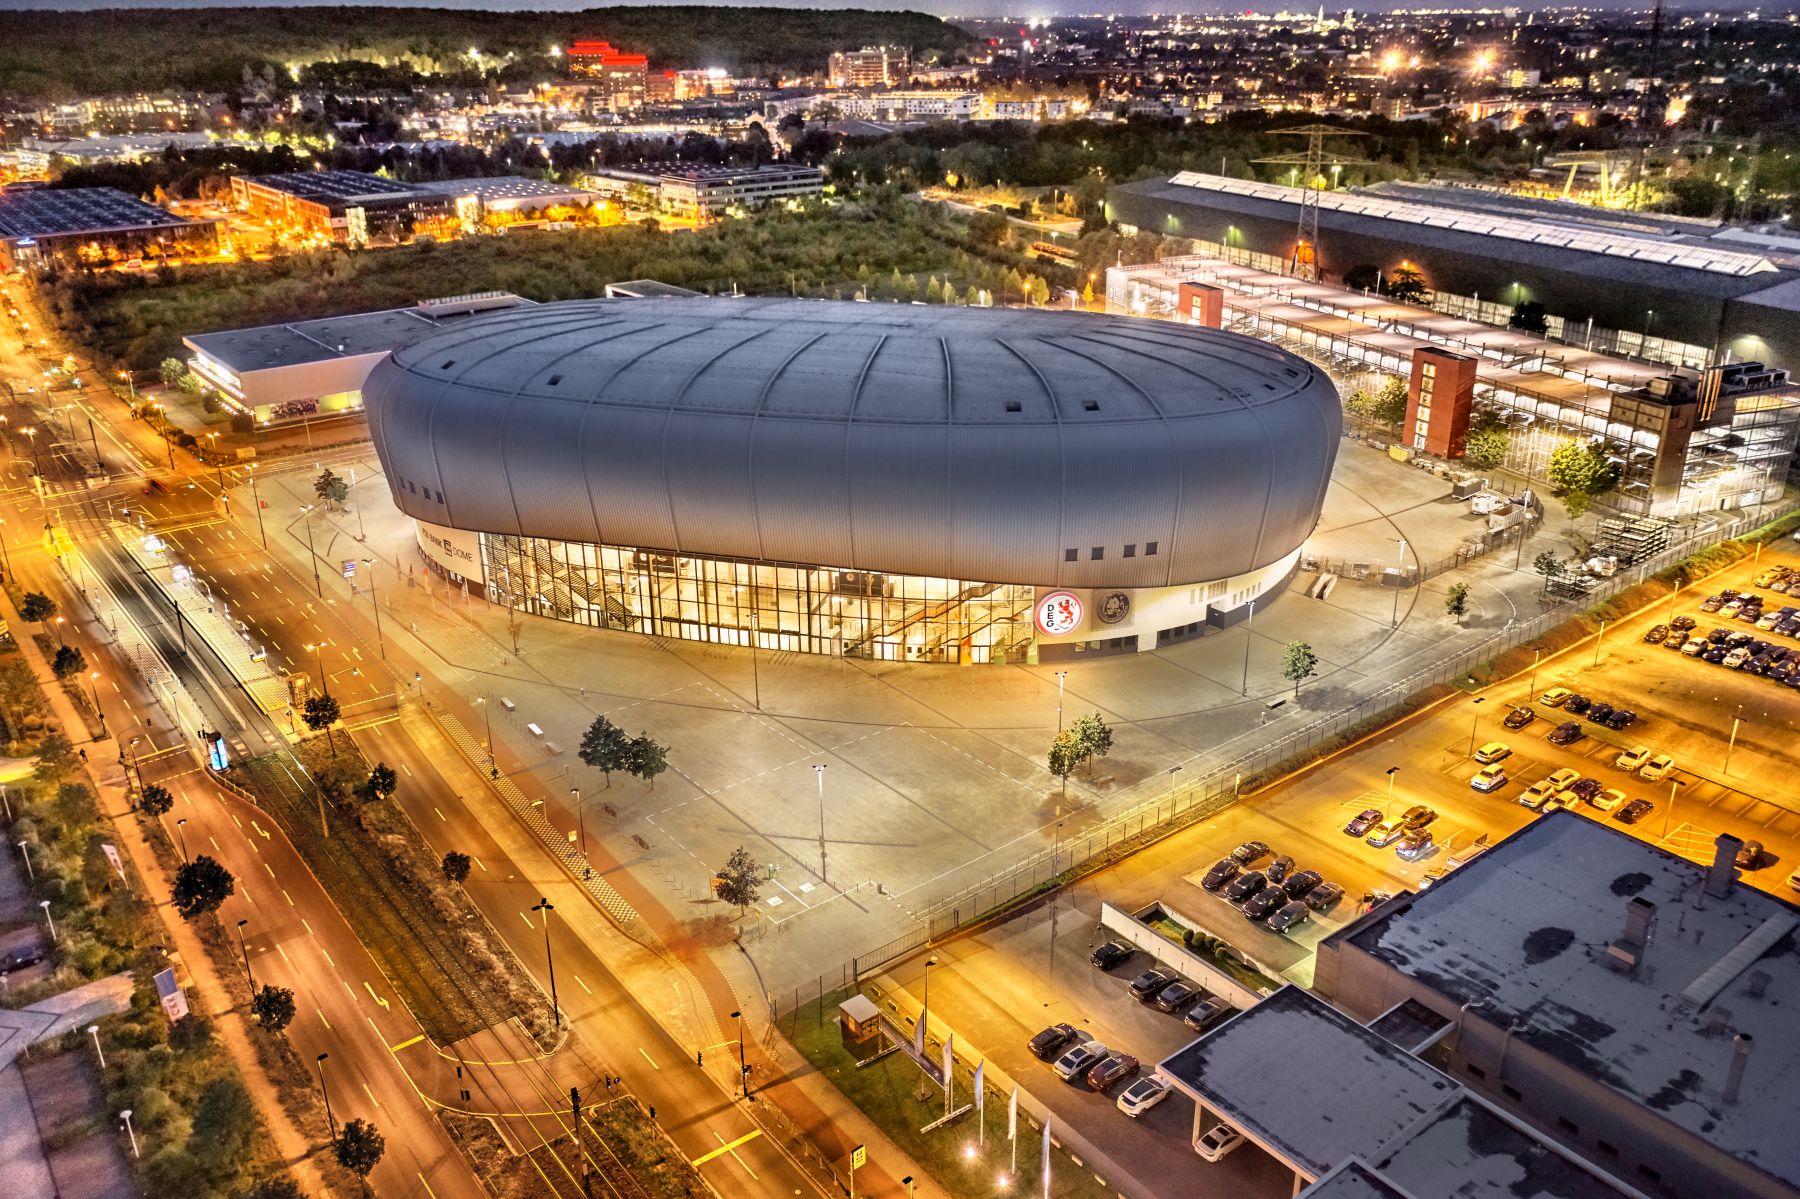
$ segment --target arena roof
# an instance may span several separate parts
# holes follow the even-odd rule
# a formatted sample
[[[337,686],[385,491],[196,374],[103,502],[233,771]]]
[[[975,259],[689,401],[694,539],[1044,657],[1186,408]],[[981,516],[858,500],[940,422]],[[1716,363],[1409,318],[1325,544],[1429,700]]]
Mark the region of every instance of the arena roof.
[[[665,299],[568,302],[479,317],[412,343],[375,368],[365,389],[373,434],[401,508],[421,520],[473,530],[1001,583],[1156,586],[1223,579],[1271,564],[1298,548],[1316,522],[1341,430],[1341,409],[1331,382],[1310,363],[1253,339],[1187,325],[1052,311],[868,304],[761,298]]]
[[[0,193],[0,238],[14,239],[103,233],[152,228],[179,227],[195,223],[113,188],[89,188],[67,189],[44,188]]]
[[[1318,207],[1351,214],[1528,243],[1740,277],[1779,270],[1768,258],[1729,250],[1545,221],[1531,221],[1492,213],[1411,202],[1364,193],[1322,191],[1316,195]],[[1297,205],[1306,196],[1306,189],[1189,171],[1176,174],[1168,181],[1175,186]]]

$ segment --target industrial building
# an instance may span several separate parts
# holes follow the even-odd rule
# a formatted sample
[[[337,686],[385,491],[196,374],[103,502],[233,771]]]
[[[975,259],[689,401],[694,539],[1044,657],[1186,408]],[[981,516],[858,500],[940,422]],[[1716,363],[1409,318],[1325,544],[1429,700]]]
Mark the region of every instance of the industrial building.
[[[1378,1029],[1388,1013],[1406,1013],[1407,1041],[1445,1075],[1641,1191],[1670,1199],[1793,1199],[1800,1194],[1800,1142],[1790,1134],[1800,1086],[1794,1063],[1800,1040],[1790,1013],[1800,994],[1800,907],[1739,881],[1734,861],[1744,842],[1719,835],[1709,861],[1698,864],[1576,813],[1562,811],[1538,819],[1417,894],[1404,893],[1328,936],[1319,946],[1314,990],[1342,1011]]]
[[[757,208],[773,202],[817,196],[823,192],[823,173],[819,168],[779,163],[747,167],[686,167],[677,165],[645,164],[638,167],[597,167],[583,182],[592,191],[633,206],[648,205],[675,216],[700,220],[715,219],[737,209]]]
[[[863,47],[856,51],[835,51],[828,58],[828,77],[832,87],[903,87],[911,78],[909,51],[903,47]]]
[[[455,196],[406,183],[356,171],[336,170],[231,177],[234,204],[254,216],[274,222],[300,234],[343,245],[359,246],[382,241],[399,242],[418,235],[454,237],[460,229]]]
[[[7,269],[24,269],[51,263],[101,265],[137,259],[154,260],[209,256],[218,253],[218,221],[185,219],[113,188],[52,189],[35,188],[0,190],[0,265]]]
[[[363,388],[374,442],[397,506],[418,522],[420,551],[432,568],[514,609],[579,624],[766,649],[920,662],[1021,661],[1157,648],[1242,618],[1248,605],[1284,587],[1320,514],[1341,433],[1341,402],[1324,371],[1256,339],[1169,323],[1034,310],[944,309],[763,298],[570,301],[481,316],[410,342],[376,365]]]
[[[1506,434],[1502,468],[1544,486],[1551,453],[1574,438],[1601,446],[1618,472],[1618,485],[1599,502],[1631,516],[1673,517],[1768,503],[1782,495],[1800,436],[1800,395],[1783,372],[1743,362],[1695,370],[1626,359],[1329,283],[1313,283],[1257,265],[1235,252],[1228,258],[1200,254],[1107,270],[1107,311],[1212,325],[1272,340],[1349,379],[1378,372],[1408,379],[1414,404],[1400,435],[1405,448],[1457,466],[1471,421],[1499,427]]]
[[[605,199],[598,192],[521,176],[498,176],[464,179],[422,182],[416,185],[419,190],[452,198],[458,223],[464,232],[475,232],[489,214],[533,216],[555,208],[584,208]]]
[[[473,314],[531,303],[509,293],[495,292],[420,301],[416,306],[185,336],[191,372],[217,390],[228,408],[253,415],[259,429],[361,412],[363,384],[373,366],[399,344]]]
[[[1282,272],[1313,261],[1325,282],[1354,279],[1372,284],[1406,267],[1418,271],[1438,310],[1504,326],[1518,303],[1540,303],[1550,317],[1550,337],[1569,345],[1697,368],[1723,361],[1754,360],[1777,366],[1800,367],[1800,240],[1757,236],[1683,220],[1503,197],[1476,189],[1376,188],[1317,192],[1317,246],[1297,245],[1303,188],[1194,172],[1111,188],[1106,211],[1110,220],[1151,233],[1194,240],[1199,251]]]

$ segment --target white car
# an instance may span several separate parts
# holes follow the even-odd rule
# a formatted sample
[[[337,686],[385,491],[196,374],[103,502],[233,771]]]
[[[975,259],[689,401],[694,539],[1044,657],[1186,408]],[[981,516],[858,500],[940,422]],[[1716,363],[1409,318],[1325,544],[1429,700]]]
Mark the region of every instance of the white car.
[[[1478,763],[1489,764],[1498,762],[1509,756],[1512,751],[1506,743],[1495,741],[1483,745],[1473,753],[1473,757]]]
[[[1613,788],[1606,788],[1593,795],[1589,801],[1593,807],[1602,812],[1611,812],[1627,801],[1627,797],[1624,792]]]
[[[1721,664],[1726,668],[1735,670],[1743,668],[1750,658],[1750,652],[1744,646],[1730,652]]]
[[[1504,785],[1508,781],[1504,766],[1496,763],[1482,767],[1471,779],[1470,784],[1472,788],[1480,792],[1489,793]]]
[[[1646,746],[1638,745],[1622,753],[1616,757],[1614,764],[1616,768],[1629,772],[1634,772],[1643,766],[1651,757],[1651,750]]]
[[[1215,1125],[1194,1143],[1196,1152],[1206,1161],[1216,1163],[1244,1143],[1246,1137],[1240,1132],[1223,1122]]]
[[[1648,781],[1660,781],[1674,771],[1675,767],[1674,759],[1669,754],[1658,754],[1653,757],[1638,770],[1638,775]]]
[[[1169,1084],[1155,1077],[1141,1077],[1134,1081],[1119,1094],[1116,1103],[1117,1109],[1135,1119],[1167,1098],[1170,1090]]]

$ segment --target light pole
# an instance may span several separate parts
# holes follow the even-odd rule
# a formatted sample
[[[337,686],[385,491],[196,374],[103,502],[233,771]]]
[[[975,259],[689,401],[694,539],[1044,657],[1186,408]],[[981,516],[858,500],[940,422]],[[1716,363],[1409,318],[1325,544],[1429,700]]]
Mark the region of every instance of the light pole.
[[[752,657],[754,706],[760,712],[760,679],[758,654],[759,630],[759,616],[756,611],[752,611],[750,620],[751,626],[750,644]],[[755,603],[755,588],[752,582],[752,602]]]
[[[376,630],[378,639],[378,651],[381,658],[385,659],[385,646],[380,619],[377,591],[373,573],[374,559],[370,558],[363,558],[359,560],[369,568],[368,573],[369,586]]]
[[[184,827],[187,822],[186,818],[179,818],[176,823],[179,842],[184,864],[189,862],[188,852],[185,843],[185,838]]]
[[[106,1062],[101,1044],[98,1035],[99,1029],[97,1024],[90,1024],[86,1030],[92,1038],[95,1045],[100,1068],[104,1071],[106,1067]]]
[[[587,855],[585,839],[584,798],[579,787],[571,787],[571,794],[575,802],[578,823],[580,851],[585,861]]]
[[[100,674],[94,670],[90,675],[90,685],[93,696],[94,706],[100,722],[100,734],[98,739],[106,739],[107,733],[105,713],[101,705],[97,690],[97,681]]]
[[[335,1122],[330,1105],[328,1089],[325,1076],[324,1062],[329,1058],[329,1052],[320,1052],[315,1059],[321,1086],[321,1091],[328,1117],[328,1121],[332,1142],[336,1144],[337,1136]]]
[[[1541,657],[1541,648],[1534,648],[1534,657],[1527,698],[1528,705],[1536,695],[1536,683],[1538,668]]]
[[[495,757],[493,737],[491,727],[491,709],[484,695],[476,698],[476,703],[482,707],[483,712],[487,746],[490,758],[490,770],[492,775],[497,775],[497,763]]]
[[[1057,706],[1058,720],[1057,731],[1059,735],[1063,731],[1064,719],[1064,700],[1067,671],[1063,670],[1055,672],[1058,685],[1058,702]]]
[[[35,873],[30,859],[28,842],[24,840],[19,840],[17,844],[21,851],[27,871],[29,881],[35,881]]]
[[[1389,768],[1386,772],[1388,783],[1387,795],[1384,804],[1383,816],[1385,821],[1389,816],[1394,793],[1395,779],[1400,767],[1395,766]]]
[[[1246,622],[1246,637],[1243,668],[1243,677],[1241,689],[1241,694],[1247,697],[1248,667],[1249,669],[1251,643],[1253,638],[1253,622],[1255,600],[1250,600],[1248,606],[1249,610]]]
[[[34,464],[34,473],[40,480],[42,476],[41,460],[39,456],[36,441],[37,429],[31,425],[20,430],[30,439],[31,450]]]
[[[43,910],[53,944],[59,940],[50,909],[51,901],[46,899],[40,901],[39,905]]]
[[[128,1135],[135,1160],[141,1157],[138,1144],[135,1137],[135,1133],[131,1123],[132,1109],[124,1109],[119,1113]]]
[[[315,588],[318,598],[322,599],[322,582],[320,578],[310,519],[310,514],[313,509],[314,505],[302,505],[300,510],[304,515],[304,522],[307,534],[310,561],[315,582]]]
[[[324,640],[317,643],[306,643],[305,648],[309,651],[316,651],[318,672],[321,680],[324,696],[329,698],[329,676],[324,669],[323,650],[330,643]]]
[[[819,842],[821,881],[828,883],[825,829],[825,809],[823,785],[827,764],[813,764],[817,781],[819,817]]]
[[[1485,701],[1485,697],[1477,697],[1472,700],[1472,705],[1476,706],[1476,710],[1472,714],[1469,754],[1472,758],[1475,751],[1475,742],[1477,733],[1479,712],[1478,705]]]
[[[922,1007],[919,1023],[921,1030],[919,1043],[924,1044],[928,1035],[929,993],[929,969],[939,961],[935,954],[925,960],[922,991]]]
[[[1601,650],[1606,626],[1606,621],[1603,619],[1599,621],[1599,625],[1596,636],[1595,651],[1593,666],[1597,668],[1600,661]]]
[[[1393,603],[1392,627],[1398,628],[1398,599],[1404,580],[1404,560],[1407,544],[1405,538],[1396,538],[1399,549],[1397,559],[1397,577]]]
[[[549,915],[555,908],[546,897],[541,897],[539,903],[533,906],[532,911],[544,913],[542,919],[553,1010],[553,1026],[560,1027],[560,1010],[558,1002],[554,972],[554,965],[549,935]]]
[[[256,463],[250,463],[247,468],[253,495],[253,505],[256,511],[259,533],[262,545],[266,549],[268,544],[255,471]]]
[[[1741,723],[1741,711],[1742,705],[1740,704],[1734,713],[1733,724],[1723,764],[1723,773],[1729,775],[1730,762]]]
[[[741,1010],[735,1010],[729,1015],[738,1021],[739,1027],[738,1045],[740,1058],[740,1077],[742,1081],[742,1094],[745,1099],[750,1099],[748,1088],[748,1071],[745,1056],[743,1019]]]
[[[254,976],[248,959],[246,943],[244,937],[244,929],[247,923],[247,919],[241,919],[236,922],[241,951],[248,981],[253,994],[255,990]]]

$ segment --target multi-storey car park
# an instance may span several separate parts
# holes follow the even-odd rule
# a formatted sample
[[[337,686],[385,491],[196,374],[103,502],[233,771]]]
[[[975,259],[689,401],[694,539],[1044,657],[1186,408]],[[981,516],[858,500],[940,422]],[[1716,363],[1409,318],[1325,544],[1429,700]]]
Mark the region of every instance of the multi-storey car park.
[[[572,301],[480,316],[402,347],[375,367],[364,386],[372,436],[398,507],[417,521],[421,551],[436,569],[511,608],[580,624],[769,649],[922,662],[979,662],[1151,649],[1239,619],[1250,604],[1285,585],[1319,516],[1342,428],[1339,398],[1323,370],[1253,338],[1166,323],[1043,311],[919,308],[779,299]]]

